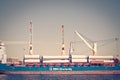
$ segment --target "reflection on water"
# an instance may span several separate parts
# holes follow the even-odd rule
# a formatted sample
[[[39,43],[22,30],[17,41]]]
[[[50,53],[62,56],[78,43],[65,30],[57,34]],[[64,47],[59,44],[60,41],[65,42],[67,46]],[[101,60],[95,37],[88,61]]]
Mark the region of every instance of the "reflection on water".
[[[0,75],[0,80],[120,80],[120,75],[2,75],[4,74]]]

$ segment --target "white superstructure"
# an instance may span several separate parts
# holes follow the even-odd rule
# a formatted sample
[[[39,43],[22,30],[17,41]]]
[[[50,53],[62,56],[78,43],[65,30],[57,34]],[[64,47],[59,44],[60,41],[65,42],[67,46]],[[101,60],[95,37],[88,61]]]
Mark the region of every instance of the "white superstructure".
[[[2,42],[0,42],[0,63],[5,64],[6,62],[7,57],[6,52],[6,48],[5,50],[4,43]]]

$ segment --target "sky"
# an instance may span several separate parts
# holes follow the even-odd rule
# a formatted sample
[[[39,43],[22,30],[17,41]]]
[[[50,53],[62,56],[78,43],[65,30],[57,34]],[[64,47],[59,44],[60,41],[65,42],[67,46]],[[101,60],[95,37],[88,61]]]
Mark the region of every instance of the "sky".
[[[64,25],[65,35],[65,51],[67,55],[69,53],[69,49],[70,41],[81,41],[78,43],[73,44],[74,48],[74,54],[87,55],[92,55],[92,53],[90,49],[84,44],[78,36],[74,34],[75,29],[76,30],[86,37],[93,41],[100,41],[100,42],[103,46],[99,48],[98,49],[98,55],[115,55],[120,54],[120,42],[118,38],[118,40],[112,39],[120,36],[120,0],[0,0],[0,40],[1,40],[5,43],[6,49],[6,53],[8,57],[17,57],[21,59],[26,54],[28,54],[29,44],[29,40],[30,36],[29,31],[30,24],[31,19],[33,23],[33,46],[34,54],[45,55],[61,55],[61,47],[62,39],[61,26]]]

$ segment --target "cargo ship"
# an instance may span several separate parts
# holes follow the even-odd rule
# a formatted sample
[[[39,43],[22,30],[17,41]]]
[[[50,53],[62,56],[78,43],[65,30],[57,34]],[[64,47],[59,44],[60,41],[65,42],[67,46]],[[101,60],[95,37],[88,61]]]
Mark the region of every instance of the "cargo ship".
[[[5,50],[5,48],[3,42],[0,42],[0,73],[3,74],[56,74],[54,75],[59,74],[120,74],[120,63],[119,59],[113,56],[97,56],[97,47],[96,43],[92,44],[95,46],[91,47],[85,39],[76,31],[76,33],[83,41],[93,52],[93,55],[85,56],[87,55],[76,55],[72,54],[72,46],[70,49],[70,51],[68,55],[65,55],[64,42],[64,26],[62,26],[62,36],[63,34],[62,41],[62,55],[58,56],[45,56],[35,55],[33,54],[32,39],[32,22],[30,22],[30,34],[31,39],[29,45],[29,53],[28,55],[24,55],[23,61],[18,63],[14,63],[8,64],[6,60],[7,60],[7,56]],[[71,46],[71,44],[69,45]]]
[[[71,56],[45,56],[41,57],[44,59],[40,60],[42,59],[38,56],[40,55],[34,55],[34,57],[32,56],[26,56],[25,55],[26,59],[23,63],[19,64],[9,64],[1,63],[0,66],[0,73],[3,74],[120,74],[120,64],[116,62],[112,62],[116,60],[111,56],[107,56],[107,58],[105,57],[104,63],[103,60],[101,58],[102,57],[104,56],[95,57],[91,56],[87,56],[79,55],[81,56],[72,55],[72,59]],[[92,61],[92,59],[97,59],[95,58],[99,59],[99,60],[99,61],[96,60]],[[100,58],[102,60],[100,62]]]

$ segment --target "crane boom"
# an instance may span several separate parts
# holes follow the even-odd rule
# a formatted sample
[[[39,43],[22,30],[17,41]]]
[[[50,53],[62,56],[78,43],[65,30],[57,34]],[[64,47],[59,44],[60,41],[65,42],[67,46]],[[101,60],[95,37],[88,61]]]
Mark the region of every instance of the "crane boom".
[[[93,47],[81,36],[76,30],[75,32],[81,39],[90,49],[93,49]]]
[[[86,45],[93,51],[93,55],[96,55],[97,53],[97,43],[95,43],[97,42],[93,43],[93,47],[87,42],[81,34],[76,31],[75,32]]]

